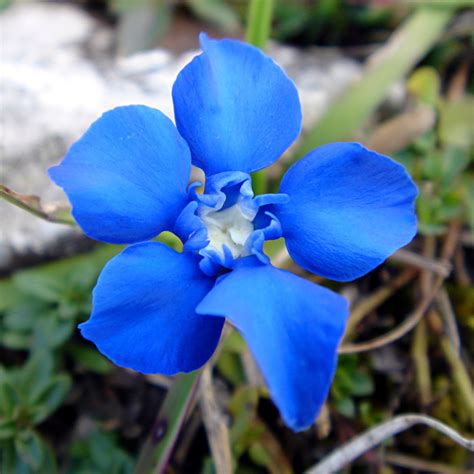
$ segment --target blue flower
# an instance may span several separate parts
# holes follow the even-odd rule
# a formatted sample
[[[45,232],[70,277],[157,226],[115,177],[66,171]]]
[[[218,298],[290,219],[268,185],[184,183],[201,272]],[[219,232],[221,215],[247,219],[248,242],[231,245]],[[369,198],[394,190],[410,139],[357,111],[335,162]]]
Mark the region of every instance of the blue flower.
[[[310,426],[327,396],[336,367],[337,351],[348,314],[347,302],[336,293],[271,265],[263,246],[266,240],[284,237],[291,257],[304,269],[341,282],[363,276],[412,239],[416,231],[414,205],[417,189],[401,165],[356,143],[336,143],[319,147],[291,167],[284,176],[279,193],[253,196],[250,173],[274,163],[298,136],[301,126],[301,109],[295,85],[275,63],[256,48],[234,40],[213,40],[201,35],[202,53],[181,71],[173,87],[176,126],[158,110],[140,105],[115,108],[100,117],[70,149],[62,163],[49,171],[53,180],[64,189],[73,207],[73,215],[86,234],[95,239],[115,244],[133,243],[104,267],[93,293],[93,311],[89,320],[80,326],[83,336],[95,343],[100,351],[117,364],[146,373],[170,374],[192,371],[203,365],[216,349],[226,317],[242,334],[253,353],[285,422],[296,431]],[[181,253],[151,239],[164,230],[175,232],[185,244]],[[197,193],[198,182],[188,186],[191,163],[203,169],[207,176],[204,194]]]

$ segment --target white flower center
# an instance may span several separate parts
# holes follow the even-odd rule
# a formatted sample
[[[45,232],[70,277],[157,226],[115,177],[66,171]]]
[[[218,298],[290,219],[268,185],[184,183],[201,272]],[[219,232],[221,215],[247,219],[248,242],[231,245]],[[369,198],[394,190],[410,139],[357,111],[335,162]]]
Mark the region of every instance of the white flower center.
[[[223,244],[226,245],[231,252],[234,259],[239,257],[248,255],[244,247],[248,237],[253,232],[254,228],[251,218],[243,213],[241,207],[238,203],[224,210],[204,212],[200,216],[208,231],[208,235],[209,243],[207,248],[211,248],[216,251],[224,258]]]

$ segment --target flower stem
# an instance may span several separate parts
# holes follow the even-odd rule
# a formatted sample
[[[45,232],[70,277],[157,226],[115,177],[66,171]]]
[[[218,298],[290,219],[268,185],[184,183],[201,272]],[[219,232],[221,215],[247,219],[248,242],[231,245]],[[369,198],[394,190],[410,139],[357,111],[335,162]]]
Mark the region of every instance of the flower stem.
[[[199,381],[200,371],[196,371],[189,373],[176,376],[166,396],[154,425],[145,443],[142,448],[134,473],[136,474],[164,473],[169,462],[174,447],[179,434],[182,428],[196,394]]]
[[[261,49],[265,49],[268,37],[270,36],[274,0],[251,0],[249,4],[246,33],[245,39],[249,43]]]
[[[274,0],[251,0],[248,8],[246,34],[245,38],[247,42],[261,49],[265,49],[271,30],[271,26],[274,2]],[[267,176],[265,170],[260,170],[252,174],[252,184],[255,194],[264,194],[267,190]]]

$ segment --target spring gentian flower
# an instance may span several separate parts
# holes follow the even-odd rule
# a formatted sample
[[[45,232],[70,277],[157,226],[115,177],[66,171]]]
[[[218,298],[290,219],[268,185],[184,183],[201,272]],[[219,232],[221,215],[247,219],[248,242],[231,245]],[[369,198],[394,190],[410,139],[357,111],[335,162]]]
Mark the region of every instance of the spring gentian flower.
[[[176,125],[158,110],[138,105],[115,108],[101,116],[72,147],[61,164],[49,170],[53,180],[64,189],[73,207],[73,216],[88,236],[106,243],[132,244],[104,267],[93,293],[93,310],[90,319],[79,327],[84,337],[94,342],[100,351],[117,364],[146,373],[172,374],[197,370],[214,353],[226,318],[244,335],[286,424],[296,431],[310,427],[328,393],[336,366],[337,350],[349,311],[345,299],[332,291],[272,265],[262,246],[266,240],[284,237],[290,255],[303,269],[337,281],[348,281],[364,275],[413,238],[416,231],[414,208],[416,187],[401,165],[356,143],[337,143],[318,147],[291,167],[284,176],[278,194],[253,195],[250,173],[274,163],[297,137],[301,126],[301,109],[295,86],[278,65],[256,48],[234,40],[212,40],[201,34],[202,52],[179,73],[172,90]],[[180,253],[152,239],[165,229],[178,234],[185,246]],[[197,192],[198,183],[188,184],[192,164],[203,169],[207,176],[203,195]]]

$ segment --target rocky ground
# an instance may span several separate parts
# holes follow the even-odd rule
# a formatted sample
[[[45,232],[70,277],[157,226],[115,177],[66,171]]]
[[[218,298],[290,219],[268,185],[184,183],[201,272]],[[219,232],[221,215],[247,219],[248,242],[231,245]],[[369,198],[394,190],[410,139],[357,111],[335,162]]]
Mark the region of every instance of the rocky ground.
[[[42,3],[19,3],[9,8],[0,15],[0,29],[3,33],[0,63],[2,85],[0,89],[1,117],[1,182],[19,193],[39,195],[45,202],[62,202],[65,198],[60,189],[54,186],[48,178],[46,169],[60,160],[68,148],[103,111],[121,105],[139,103],[155,107],[172,117],[171,89],[177,73],[198,51],[193,51],[177,54],[159,48],[127,57],[118,57],[115,53],[115,31],[111,26],[97,20],[77,6]],[[312,124],[325,109],[330,101],[361,73],[359,63],[334,49],[298,49],[272,43],[269,52],[294,80],[299,91],[304,113],[304,127]],[[0,212],[3,225],[0,246],[0,271],[4,271],[23,262],[69,254],[85,245],[80,233],[63,226],[42,221],[4,202],[0,202]]]

